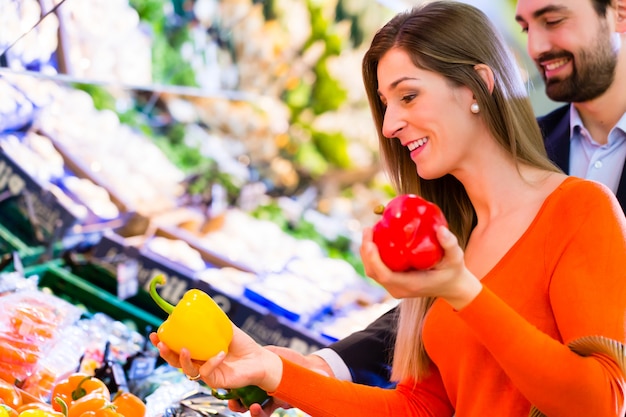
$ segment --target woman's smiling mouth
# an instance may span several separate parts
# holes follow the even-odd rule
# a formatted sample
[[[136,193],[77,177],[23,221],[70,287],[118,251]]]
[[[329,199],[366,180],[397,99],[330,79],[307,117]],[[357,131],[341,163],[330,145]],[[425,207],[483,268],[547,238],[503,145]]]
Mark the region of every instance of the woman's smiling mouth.
[[[405,146],[410,150],[408,151],[412,151],[424,145],[428,142],[428,138],[426,137],[425,137],[409,143]]]

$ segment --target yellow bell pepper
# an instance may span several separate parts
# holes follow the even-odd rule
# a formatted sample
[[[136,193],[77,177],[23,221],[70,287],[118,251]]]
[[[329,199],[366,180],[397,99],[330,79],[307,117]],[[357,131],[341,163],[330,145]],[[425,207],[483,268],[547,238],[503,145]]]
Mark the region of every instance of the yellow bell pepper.
[[[0,417],[11,417],[12,413],[14,415],[17,415],[17,411],[7,405],[3,404],[0,404]]]
[[[225,313],[209,295],[199,289],[191,289],[186,292],[181,300],[174,306],[163,299],[156,291],[156,284],[164,285],[166,281],[165,277],[161,274],[154,277],[150,283],[149,292],[153,300],[170,316],[158,327],[157,334],[159,339],[175,352],[180,352],[183,347],[188,349],[193,360],[205,361],[223,351],[227,353],[229,345],[233,336],[233,328],[230,320]]]
[[[29,408],[31,409],[26,409],[18,413],[18,417],[64,417],[62,413],[52,410],[46,410],[42,408],[39,409],[35,408]]]

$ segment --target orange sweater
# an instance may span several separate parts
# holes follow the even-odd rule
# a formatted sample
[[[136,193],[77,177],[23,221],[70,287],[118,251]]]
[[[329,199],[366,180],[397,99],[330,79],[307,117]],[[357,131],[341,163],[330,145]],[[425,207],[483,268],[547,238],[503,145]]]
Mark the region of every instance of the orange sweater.
[[[528,230],[499,262],[482,280],[483,290],[470,305],[457,312],[442,300],[437,300],[428,315],[424,327],[425,347],[434,364],[430,376],[419,382],[401,381],[396,389],[390,390],[360,385],[325,377],[284,360],[282,381],[274,394],[313,416],[377,416],[482,417],[486,416],[527,417],[532,403],[548,417],[622,417],[626,409],[624,402],[626,382],[615,362],[600,354],[584,358],[571,351],[565,344],[582,336],[601,335],[626,344],[626,220],[615,198],[607,188],[597,183],[570,177],[548,197]]]

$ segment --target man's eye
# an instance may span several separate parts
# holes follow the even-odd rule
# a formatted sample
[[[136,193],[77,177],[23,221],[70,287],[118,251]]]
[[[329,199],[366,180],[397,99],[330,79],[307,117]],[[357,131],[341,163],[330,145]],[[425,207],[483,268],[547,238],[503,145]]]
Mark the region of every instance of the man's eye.
[[[554,20],[550,20],[545,22],[545,26],[553,26],[557,25],[563,21],[563,19],[558,19]]]
[[[563,22],[566,19],[560,18],[559,19],[545,20],[542,24],[546,27],[551,27],[556,26]],[[526,34],[530,31],[528,26],[521,26],[521,32]]]

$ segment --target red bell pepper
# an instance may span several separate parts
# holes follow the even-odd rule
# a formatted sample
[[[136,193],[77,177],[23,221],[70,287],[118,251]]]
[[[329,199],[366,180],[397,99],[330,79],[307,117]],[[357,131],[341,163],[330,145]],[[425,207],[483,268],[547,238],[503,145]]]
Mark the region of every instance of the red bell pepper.
[[[403,194],[394,198],[384,207],[381,219],[373,226],[373,241],[377,246],[382,260],[389,269],[398,272],[403,272],[411,270],[423,270],[430,269],[438,263],[443,255],[443,249],[436,238],[436,230],[440,225],[448,226],[444,215],[438,206],[414,194]]]

